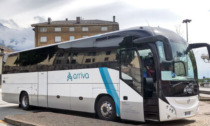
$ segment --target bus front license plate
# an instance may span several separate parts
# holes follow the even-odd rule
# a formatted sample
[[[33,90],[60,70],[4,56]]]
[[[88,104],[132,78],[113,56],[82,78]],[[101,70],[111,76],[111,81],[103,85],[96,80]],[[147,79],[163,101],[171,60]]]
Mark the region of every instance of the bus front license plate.
[[[192,112],[188,111],[186,113],[185,111],[185,116],[188,116],[192,114],[190,113]]]

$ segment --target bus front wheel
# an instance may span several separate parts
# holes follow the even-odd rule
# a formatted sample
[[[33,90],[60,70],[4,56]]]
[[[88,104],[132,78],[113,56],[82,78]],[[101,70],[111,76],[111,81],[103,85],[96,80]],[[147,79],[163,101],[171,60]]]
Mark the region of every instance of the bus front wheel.
[[[115,104],[112,98],[108,97],[109,96],[105,96],[99,99],[101,100],[98,101],[97,108],[97,113],[100,119],[111,121],[115,120],[116,118],[116,111]]]
[[[21,108],[25,110],[29,110],[30,109],[29,98],[28,94],[25,92],[24,91],[21,95],[20,102]]]

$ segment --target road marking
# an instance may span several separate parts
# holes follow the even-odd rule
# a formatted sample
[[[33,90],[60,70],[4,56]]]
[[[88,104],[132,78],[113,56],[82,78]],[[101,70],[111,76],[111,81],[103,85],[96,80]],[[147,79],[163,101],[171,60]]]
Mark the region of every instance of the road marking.
[[[7,123],[1,120],[0,119],[0,123],[7,124]]]

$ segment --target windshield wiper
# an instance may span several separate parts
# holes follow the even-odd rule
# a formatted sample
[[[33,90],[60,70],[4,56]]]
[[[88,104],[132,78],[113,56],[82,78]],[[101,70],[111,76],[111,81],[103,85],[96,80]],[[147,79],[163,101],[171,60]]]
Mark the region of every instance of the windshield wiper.
[[[195,80],[193,81],[180,82],[176,84],[170,86],[173,87],[173,88],[179,85],[184,84],[190,85],[190,84],[195,86],[196,85],[196,81]]]
[[[174,87],[173,88],[179,85],[184,83],[185,82],[180,82],[178,83],[170,86]]]

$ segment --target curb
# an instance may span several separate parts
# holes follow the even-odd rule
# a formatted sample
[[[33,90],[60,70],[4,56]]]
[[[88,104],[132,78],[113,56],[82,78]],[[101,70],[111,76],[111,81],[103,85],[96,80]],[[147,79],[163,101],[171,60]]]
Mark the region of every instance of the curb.
[[[4,120],[6,122],[9,124],[11,124],[17,126],[37,126],[34,124],[32,124],[28,122],[24,122],[17,120],[15,120],[5,117]]]
[[[199,97],[199,100],[202,101],[210,101],[210,98],[204,97]]]
[[[210,94],[210,91],[206,91],[200,90],[200,93],[205,94]]]

